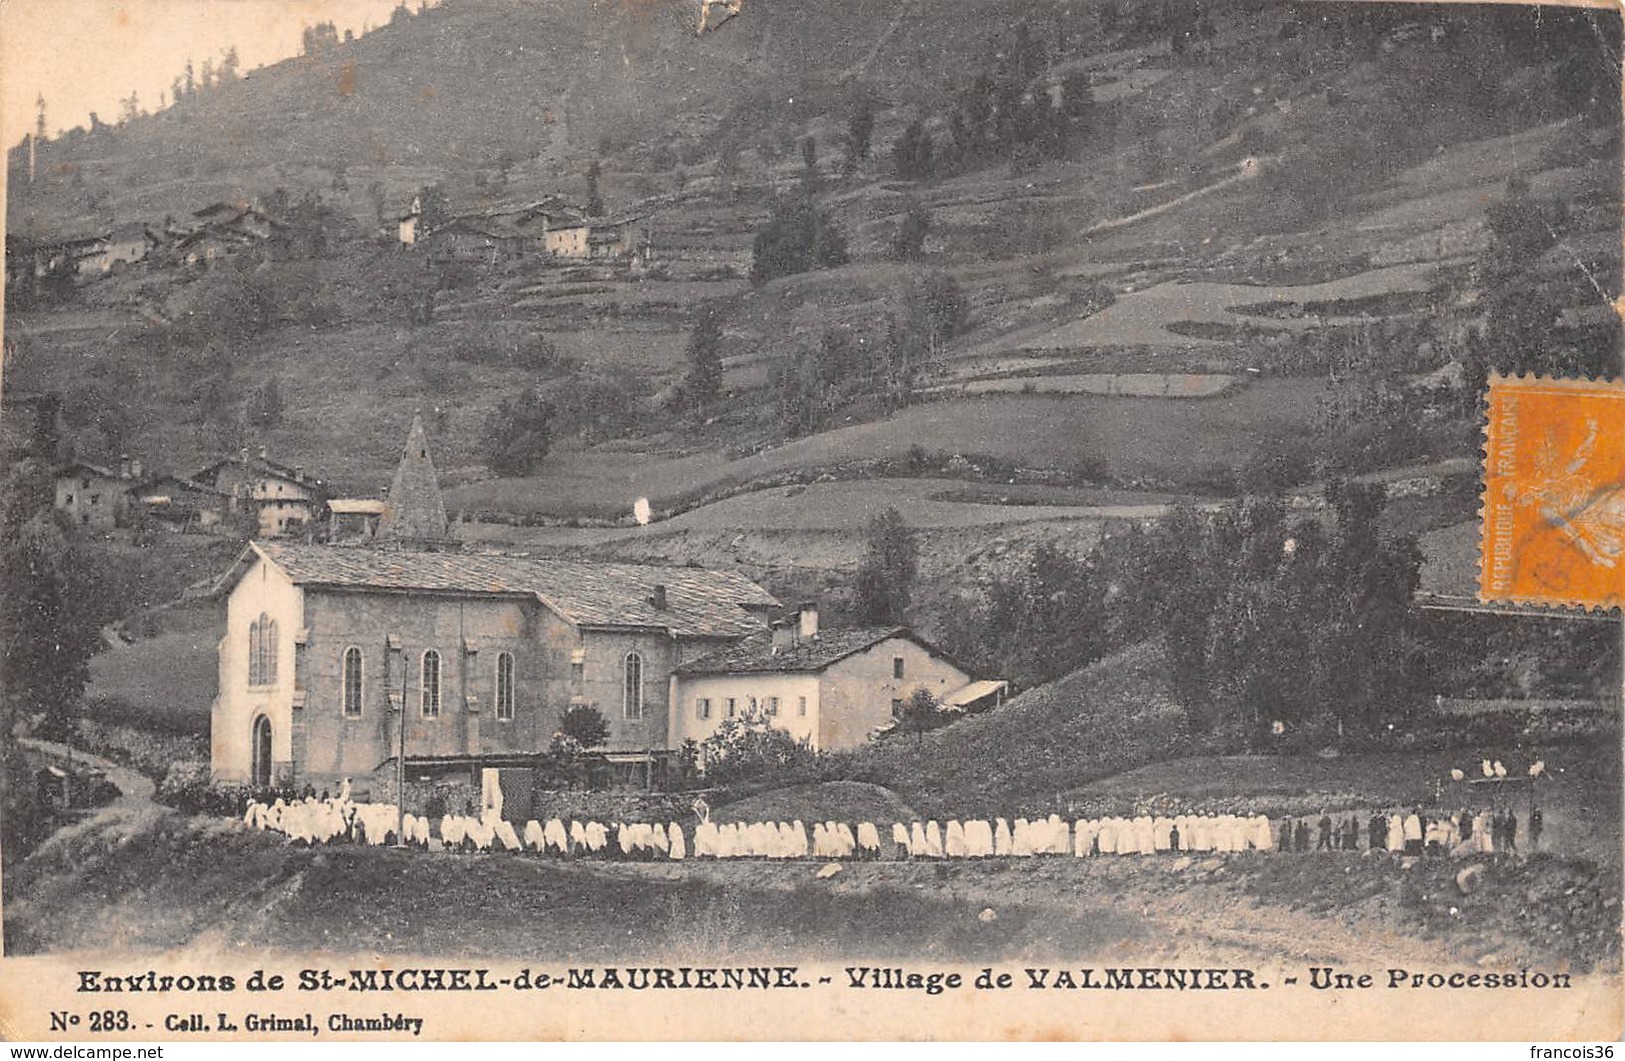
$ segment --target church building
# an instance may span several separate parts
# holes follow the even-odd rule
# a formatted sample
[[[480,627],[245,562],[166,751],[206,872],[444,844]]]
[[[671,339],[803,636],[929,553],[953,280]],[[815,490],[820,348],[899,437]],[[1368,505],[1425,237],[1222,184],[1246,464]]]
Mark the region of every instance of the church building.
[[[631,777],[651,778],[673,744],[668,729],[673,672],[679,665],[764,630],[779,601],[738,574],[700,569],[462,553],[447,546],[447,519],[421,423],[414,423],[370,547],[259,541],[249,544],[217,587],[227,600],[226,631],[218,645],[219,691],[212,709],[211,761],[214,778],[224,782],[336,785],[342,778],[390,777],[401,746],[412,773],[514,764],[547,748],[564,711],[576,703],[594,706],[610,723],[605,757]]]

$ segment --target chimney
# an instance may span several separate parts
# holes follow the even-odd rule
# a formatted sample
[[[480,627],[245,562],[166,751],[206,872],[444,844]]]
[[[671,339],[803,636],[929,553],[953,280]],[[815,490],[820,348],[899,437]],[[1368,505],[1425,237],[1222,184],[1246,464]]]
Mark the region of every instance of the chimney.
[[[119,455],[119,478],[126,480],[132,478],[132,472],[131,459],[127,452]]]
[[[776,655],[793,647],[796,639],[794,629],[788,621],[779,620],[772,623],[771,627],[772,635],[772,654]]]
[[[268,447],[262,444],[258,450],[259,459],[263,461],[268,459]]]
[[[800,640],[812,640],[818,637],[819,614],[816,604],[810,601],[800,603],[799,612],[799,628],[798,632]]]
[[[130,463],[130,478],[137,479],[141,479],[143,472],[143,467],[142,462],[138,459],[133,459]]]
[[[653,608],[660,611],[665,611],[668,607],[667,586],[664,584],[656,584],[653,588],[649,600]]]
[[[304,469],[302,465],[294,465],[294,477],[296,482],[302,483],[304,480]]]

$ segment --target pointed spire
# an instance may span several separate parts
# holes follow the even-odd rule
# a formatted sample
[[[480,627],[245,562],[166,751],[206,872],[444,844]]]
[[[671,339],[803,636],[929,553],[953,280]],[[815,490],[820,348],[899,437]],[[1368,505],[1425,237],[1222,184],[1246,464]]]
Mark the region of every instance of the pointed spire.
[[[427,435],[420,416],[415,415],[400,463],[397,468],[387,497],[377,533],[377,539],[424,543],[444,541],[448,535],[448,521],[435,470],[429,453]]]

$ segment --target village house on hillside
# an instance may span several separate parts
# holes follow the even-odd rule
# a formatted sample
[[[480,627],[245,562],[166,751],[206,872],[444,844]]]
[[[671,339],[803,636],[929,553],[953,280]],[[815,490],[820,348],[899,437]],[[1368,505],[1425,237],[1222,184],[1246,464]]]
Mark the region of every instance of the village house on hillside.
[[[253,512],[256,523],[256,537],[276,537],[307,528],[324,514],[325,500],[322,484],[299,468],[282,465],[269,459],[263,447],[255,457],[246,450],[212,464],[190,477],[193,481],[232,498],[232,512]]]
[[[223,492],[178,474],[165,474],[143,481],[136,489],[135,494],[143,513],[169,529],[183,533],[228,533],[235,529],[229,519],[233,506],[233,499]]]
[[[162,238],[142,222],[127,222],[114,228],[98,251],[81,262],[80,270],[106,274],[123,265],[133,264],[144,260],[163,243]]]
[[[818,750],[837,750],[863,745],[878,731],[887,729],[916,690],[927,689],[940,704],[973,684],[969,675],[938,649],[903,627],[865,627],[824,632],[819,629],[817,608],[804,603],[798,616],[728,647],[684,663],[675,671],[682,698],[674,713],[673,738],[679,743],[688,738],[703,743],[728,719],[757,714]],[[1003,683],[987,683],[986,696]]]
[[[128,510],[129,494],[141,477],[142,470],[140,461],[121,456],[119,468],[114,470],[86,462],[73,462],[55,470],[53,506],[71,525],[106,532],[124,523]]]
[[[621,260],[649,257],[652,240],[648,214],[634,214],[617,217],[589,217],[584,210],[552,195],[536,202],[459,215],[430,230],[423,229],[416,200],[412,212],[400,219],[400,240],[403,246],[425,245],[434,260],[493,266],[521,260]]]

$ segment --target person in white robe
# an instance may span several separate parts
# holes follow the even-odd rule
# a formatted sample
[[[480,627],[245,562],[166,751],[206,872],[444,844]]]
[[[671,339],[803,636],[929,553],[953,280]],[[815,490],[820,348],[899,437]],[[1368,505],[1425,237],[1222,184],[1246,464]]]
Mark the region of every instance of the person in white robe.
[[[913,858],[922,858],[928,856],[924,827],[923,822],[915,821],[910,824],[910,848]]]
[[[1413,812],[1405,816],[1403,826],[1403,837],[1408,850],[1420,853],[1424,839],[1424,832],[1420,816]]]
[[[1404,843],[1404,819],[1399,813],[1389,814],[1386,842],[1386,849],[1392,853],[1398,853],[1403,851]]]
[[[1270,851],[1272,847],[1272,835],[1268,816],[1261,814],[1256,814],[1252,820],[1252,826],[1251,841],[1254,848],[1260,851]]]
[[[995,845],[994,849],[996,857],[1009,857],[1013,852],[1013,842],[1012,831],[1006,819],[1001,817],[996,819],[995,830]]]
[[[666,831],[668,842],[668,857],[674,861],[681,861],[685,859],[687,854],[687,849],[683,831],[679,823],[671,822]]]
[[[963,825],[958,819],[948,820],[945,832],[944,851],[945,857],[953,859],[965,858],[968,854]]]
[[[1033,855],[1032,827],[1026,818],[1017,818],[1012,833],[1012,841],[1011,856],[1023,858]]]
[[[865,821],[859,823],[857,834],[857,844],[865,857],[879,859],[881,852],[881,844],[878,830],[872,822]]]
[[[925,842],[926,852],[929,857],[940,859],[944,857],[944,853],[941,826],[934,820],[928,820],[925,830]]]
[[[901,822],[894,822],[892,826],[892,841],[906,859],[913,856],[913,848],[907,826]]]
[[[1052,814],[1036,824],[1039,828],[1038,842],[1035,846],[1037,852],[1046,855],[1068,852],[1064,849],[1057,850],[1062,843],[1064,834],[1066,845],[1069,849],[1070,833],[1065,822],[1056,815]]]
[[[993,855],[994,841],[992,826],[986,819],[968,820],[964,825],[967,851],[970,856],[976,858],[985,858]]]
[[[855,855],[857,847],[855,835],[850,825],[845,822],[838,822],[836,826],[836,832],[839,858],[850,859]]]

